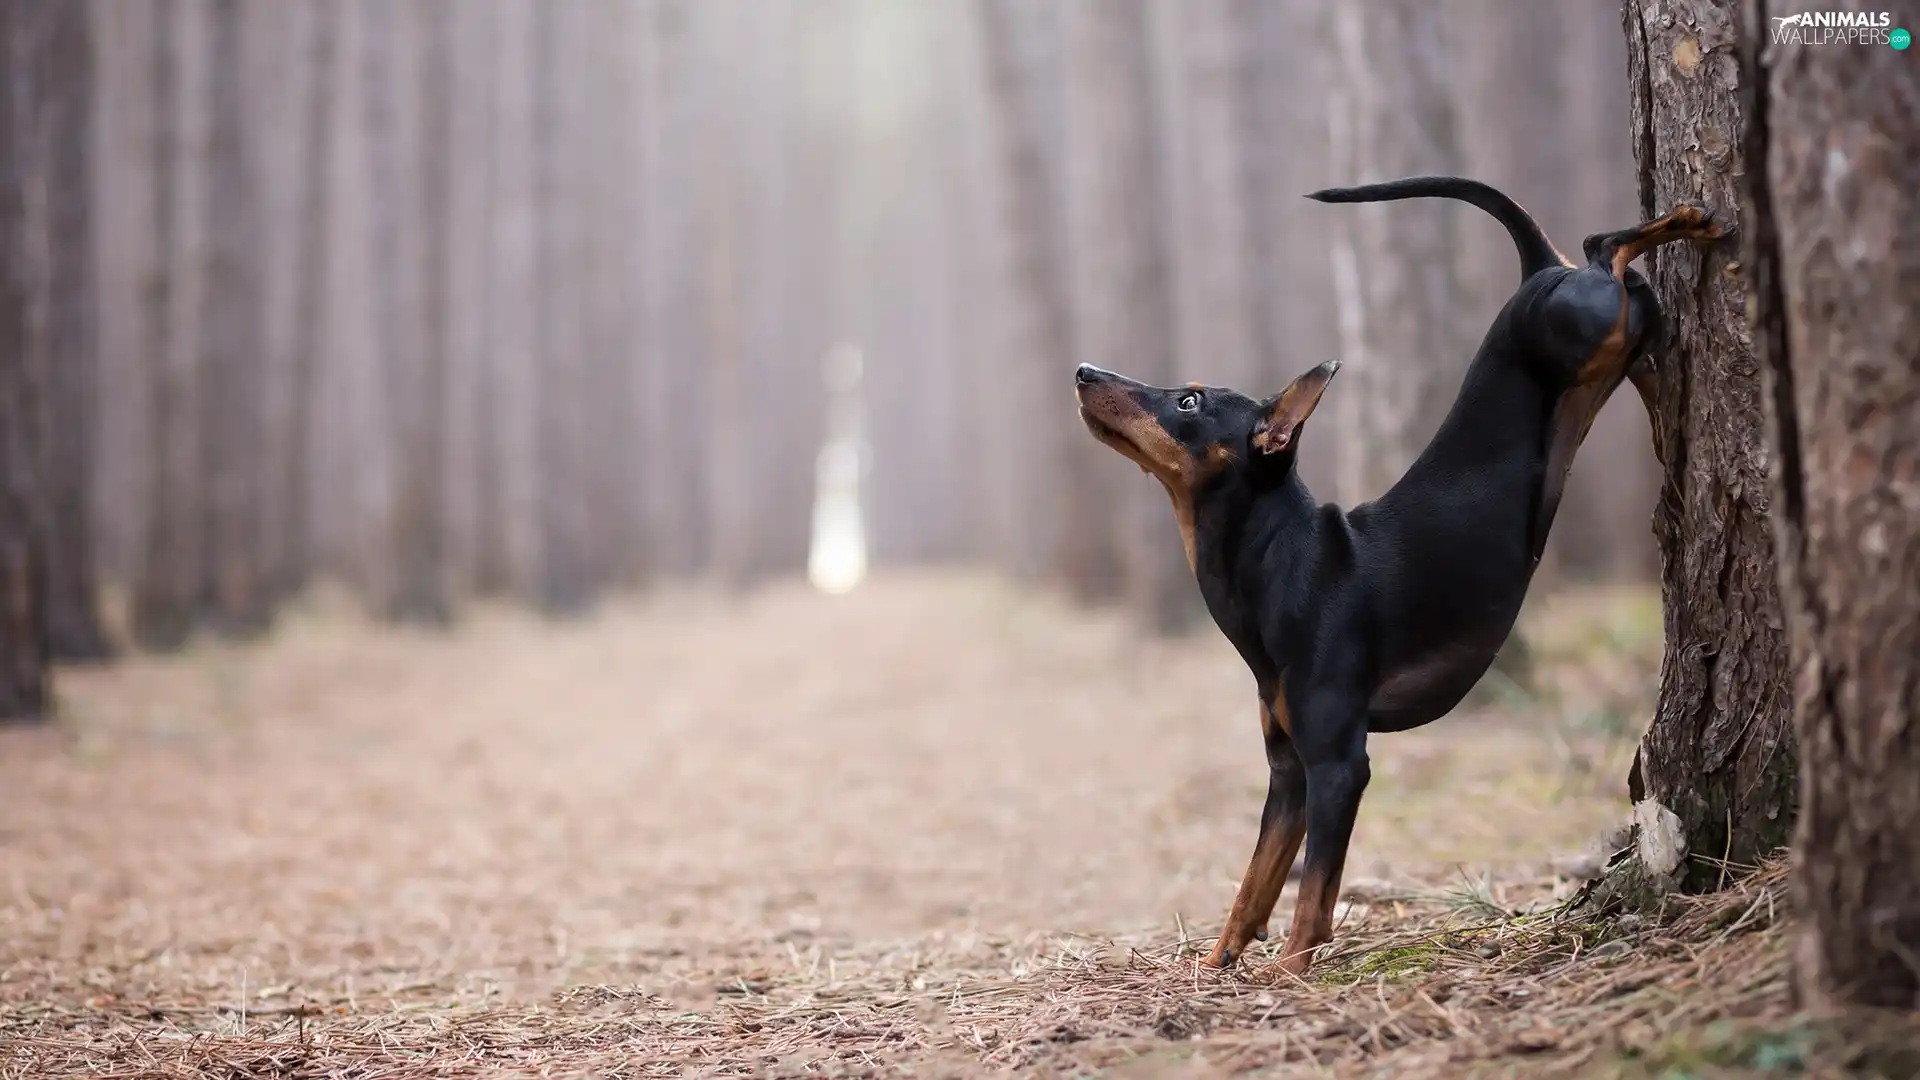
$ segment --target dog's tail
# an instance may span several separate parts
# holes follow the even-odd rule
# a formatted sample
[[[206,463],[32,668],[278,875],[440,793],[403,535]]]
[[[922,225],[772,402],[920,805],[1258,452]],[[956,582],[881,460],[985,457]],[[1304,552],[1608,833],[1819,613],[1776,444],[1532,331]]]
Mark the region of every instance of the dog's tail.
[[[1490,214],[1505,227],[1516,246],[1521,262],[1523,279],[1543,269],[1563,264],[1563,259],[1535,220],[1509,196],[1482,182],[1458,177],[1416,177],[1348,188],[1330,188],[1310,193],[1307,197],[1326,203],[1353,203],[1391,201],[1418,198],[1448,198],[1466,202]]]

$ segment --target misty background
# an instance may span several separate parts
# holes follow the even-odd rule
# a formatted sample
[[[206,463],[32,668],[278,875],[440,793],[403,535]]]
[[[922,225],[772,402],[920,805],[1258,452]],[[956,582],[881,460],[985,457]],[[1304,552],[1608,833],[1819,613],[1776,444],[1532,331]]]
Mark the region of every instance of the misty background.
[[[565,615],[611,592],[693,579],[738,587],[805,573],[831,592],[854,587],[868,570],[931,563],[979,564],[1094,604],[1121,603],[1158,630],[1189,626],[1200,611],[1161,490],[1087,436],[1075,414],[1070,371],[1084,361],[1164,384],[1204,381],[1265,395],[1331,355],[1346,362],[1301,456],[1315,495],[1349,504],[1383,491],[1434,430],[1488,321],[1518,280],[1508,241],[1494,221],[1458,204],[1321,207],[1303,191],[1405,175],[1456,172],[1495,183],[1533,210],[1562,248],[1637,219],[1616,4],[1385,0],[804,0],[407,0],[94,0],[24,6],[8,43],[17,119],[38,134],[26,181],[32,350],[42,357],[52,447],[55,648],[71,657],[95,650],[90,596],[105,596],[104,636],[172,649],[200,630],[252,635],[318,583],[343,587],[379,615],[436,624],[491,596]],[[1606,409],[1580,458],[1541,584],[1652,579],[1655,468],[1643,413],[1631,397]]]

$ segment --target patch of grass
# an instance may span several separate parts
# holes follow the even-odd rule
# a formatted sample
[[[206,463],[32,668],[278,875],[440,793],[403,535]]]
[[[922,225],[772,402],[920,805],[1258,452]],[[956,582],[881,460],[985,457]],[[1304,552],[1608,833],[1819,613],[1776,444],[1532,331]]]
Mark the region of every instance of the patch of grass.
[[[1350,970],[1352,974],[1370,979],[1383,976],[1390,979],[1431,972],[1439,968],[1445,959],[1446,950],[1436,942],[1424,942],[1410,945],[1379,949],[1359,956]]]

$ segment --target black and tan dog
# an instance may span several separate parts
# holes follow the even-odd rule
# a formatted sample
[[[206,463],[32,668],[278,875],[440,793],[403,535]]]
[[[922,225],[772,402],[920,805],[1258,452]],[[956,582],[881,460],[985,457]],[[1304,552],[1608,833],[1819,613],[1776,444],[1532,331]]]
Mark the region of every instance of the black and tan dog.
[[[1332,915],[1357,810],[1369,779],[1367,735],[1423,726],[1449,712],[1484,673],[1513,626],[1547,537],[1572,460],[1598,410],[1659,335],[1660,312],[1651,289],[1627,264],[1645,250],[1679,240],[1722,241],[1728,233],[1705,211],[1688,206],[1635,228],[1588,238],[1584,267],[1568,263],[1518,204],[1485,184],[1454,178],[1421,178],[1313,194],[1324,202],[1367,202],[1432,196],[1460,199],[1486,210],[1504,224],[1520,252],[1523,282],[1492,324],[1446,420],[1404,477],[1377,500],[1344,511],[1315,502],[1294,469],[1303,429],[1339,365],[1325,362],[1265,401],[1202,384],[1159,389],[1086,365],[1076,371],[1080,412],[1093,434],[1155,476],[1170,494],[1192,568],[1209,611],[1254,673],[1271,781],[1253,857],[1208,963],[1226,967],[1266,933],[1266,925],[1303,839],[1307,848],[1299,897],[1281,966],[1303,974],[1314,948],[1331,939]]]

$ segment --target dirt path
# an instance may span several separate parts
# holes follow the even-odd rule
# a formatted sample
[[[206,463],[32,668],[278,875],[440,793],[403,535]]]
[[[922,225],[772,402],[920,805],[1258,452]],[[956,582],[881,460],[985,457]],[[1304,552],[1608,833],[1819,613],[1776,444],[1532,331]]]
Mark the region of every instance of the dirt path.
[[[691,1065],[740,1074],[781,1059],[838,1061],[843,1069],[913,1061],[944,1042],[977,1064],[1021,1064],[990,1020],[949,1038],[954,1021],[928,1014],[890,1034],[753,1026],[753,1009],[838,995],[886,1004],[997,981],[1014,986],[1074,940],[1202,938],[1218,926],[1251,843],[1264,778],[1248,675],[1220,641],[1143,644],[1113,620],[1079,615],[970,578],[885,580],[838,601],[783,588],[737,604],[690,596],[619,607],[572,627],[492,615],[445,639],[312,618],[263,646],[213,649],[63,678],[63,730],[0,734],[0,1047],[0,1074],[300,1075],[671,1074]],[[1445,886],[1463,873],[1528,884],[1619,816],[1626,739],[1581,709],[1535,702],[1519,717],[1469,716],[1374,743],[1375,774],[1348,877]]]

